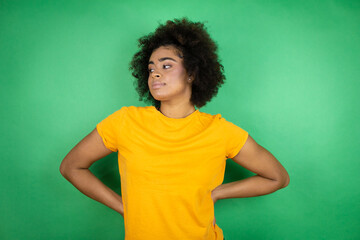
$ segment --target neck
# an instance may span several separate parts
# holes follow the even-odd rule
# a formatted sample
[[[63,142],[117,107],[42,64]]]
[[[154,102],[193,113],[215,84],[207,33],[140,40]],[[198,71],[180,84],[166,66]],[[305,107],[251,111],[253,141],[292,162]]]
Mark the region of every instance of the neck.
[[[190,102],[185,104],[172,105],[168,104],[162,102],[159,111],[164,115],[171,118],[185,118],[196,110],[194,106]]]

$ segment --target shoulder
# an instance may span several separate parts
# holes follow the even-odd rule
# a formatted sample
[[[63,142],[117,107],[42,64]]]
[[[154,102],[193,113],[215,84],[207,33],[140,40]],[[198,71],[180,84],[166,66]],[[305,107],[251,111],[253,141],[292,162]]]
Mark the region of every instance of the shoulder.
[[[124,106],[116,112],[119,118],[122,118],[128,120],[126,121],[135,122],[140,122],[149,120],[153,119],[155,114],[156,114],[157,109],[153,106]]]
[[[220,119],[222,118],[221,114],[213,114],[199,111],[199,114],[198,114],[200,122],[202,123],[202,125],[207,127],[212,126],[218,125],[220,123]]]
[[[142,112],[152,111],[155,107],[151,106],[125,106],[121,108],[126,108],[126,109],[129,113]]]
[[[213,115],[214,120],[219,128],[223,133],[224,134],[228,134],[232,135],[233,134],[237,134],[242,133],[242,135],[246,135],[247,132],[242,128],[242,124],[240,120],[240,122],[235,120],[235,121],[230,118],[226,117],[225,117],[221,114],[217,114]]]
[[[139,106],[124,106],[122,107],[114,112],[114,113],[119,114],[123,113],[132,114],[140,113],[144,112],[151,111],[152,107],[153,106],[147,106],[143,107]]]
[[[215,113],[215,114],[203,112],[198,109],[197,111],[199,112],[199,116],[202,118],[217,119],[221,117],[221,114],[219,113]]]
[[[202,119],[207,119],[213,121],[219,122],[223,122],[226,121],[222,114],[218,113],[213,114],[209,113],[201,112],[199,110],[199,114]]]
[[[138,117],[151,114],[156,110],[154,106],[125,106],[122,108],[125,108],[127,113],[127,115],[131,116]]]

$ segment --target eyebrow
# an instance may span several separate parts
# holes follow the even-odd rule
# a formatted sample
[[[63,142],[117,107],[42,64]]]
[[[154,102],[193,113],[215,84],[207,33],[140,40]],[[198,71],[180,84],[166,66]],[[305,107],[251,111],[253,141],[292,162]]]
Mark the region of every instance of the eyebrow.
[[[160,58],[159,61],[161,62],[165,60],[171,60],[175,62],[178,62],[174,59],[169,57],[163,57],[165,58]],[[154,62],[153,61],[149,61],[148,65],[149,64],[154,64]]]

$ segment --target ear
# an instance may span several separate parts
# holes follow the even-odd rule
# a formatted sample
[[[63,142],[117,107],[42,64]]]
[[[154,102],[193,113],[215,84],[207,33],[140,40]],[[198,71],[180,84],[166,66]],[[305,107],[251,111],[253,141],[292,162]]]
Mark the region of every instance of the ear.
[[[188,80],[189,78],[192,80],[188,81],[192,83],[195,79],[197,75],[199,67],[198,69],[198,66],[196,66],[195,69],[194,69],[190,72],[188,72]]]
[[[189,75],[187,80],[190,84],[191,83],[194,81],[194,77],[191,75]]]

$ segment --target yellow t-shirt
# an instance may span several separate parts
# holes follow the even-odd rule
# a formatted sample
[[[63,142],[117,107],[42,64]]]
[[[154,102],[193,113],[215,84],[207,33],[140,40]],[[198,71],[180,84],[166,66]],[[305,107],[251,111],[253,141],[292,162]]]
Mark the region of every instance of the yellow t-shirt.
[[[124,106],[97,124],[97,130],[107,148],[118,153],[118,161],[121,180],[121,191],[124,209],[125,240],[223,240],[223,231],[217,224],[213,225],[214,215],[214,205],[211,196],[211,191],[223,182],[227,158],[233,158],[240,150],[247,140],[248,132],[221,117],[221,114],[211,115],[197,110],[184,118],[179,119],[166,117],[153,106],[140,107],[130,106]]]

